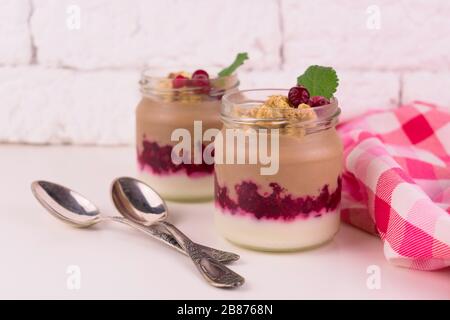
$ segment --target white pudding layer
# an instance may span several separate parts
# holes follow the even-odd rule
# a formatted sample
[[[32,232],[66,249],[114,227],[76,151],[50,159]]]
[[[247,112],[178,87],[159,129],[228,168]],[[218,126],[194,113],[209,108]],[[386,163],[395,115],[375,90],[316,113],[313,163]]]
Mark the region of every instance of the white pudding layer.
[[[214,177],[212,174],[199,177],[195,177],[191,178],[183,174],[165,175],[156,175],[146,171],[141,171],[139,174],[139,178],[157,191],[165,200],[180,201],[198,201],[209,200],[213,198],[214,190]]]
[[[333,238],[338,230],[340,222],[339,209],[329,212],[325,212],[319,217],[298,218],[292,221],[261,219],[259,220],[249,215],[238,214],[234,215],[222,211],[220,208],[216,208],[215,215],[215,224],[221,234],[226,238],[232,242],[242,246],[254,249],[270,251],[286,251],[302,249],[319,245]]]

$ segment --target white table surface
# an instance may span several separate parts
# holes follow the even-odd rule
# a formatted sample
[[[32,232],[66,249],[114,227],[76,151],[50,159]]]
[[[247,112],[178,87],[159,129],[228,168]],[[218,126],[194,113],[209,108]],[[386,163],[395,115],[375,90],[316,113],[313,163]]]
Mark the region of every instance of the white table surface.
[[[314,250],[294,253],[274,254],[249,251],[235,246],[220,237],[213,228],[213,203],[189,204],[169,203],[170,220],[198,242],[236,252],[241,255],[241,259],[231,267],[246,278],[246,285],[236,290],[222,290],[207,286],[188,258],[152,239],[125,226],[110,224],[99,225],[93,230],[73,229],[51,216],[39,205],[30,192],[30,183],[37,179],[46,179],[67,185],[89,197],[107,214],[116,214],[109,196],[110,183],[114,177],[134,174],[134,149],[129,147],[75,147],[63,146],[53,147],[2,145],[0,149],[0,204],[0,298],[66,298],[183,299],[349,299],[394,299],[431,298],[450,299],[450,270],[431,272],[414,271],[392,266],[384,259],[381,240],[344,224],[333,242]],[[80,290],[68,290],[66,269],[71,265],[79,266],[81,273]],[[367,268],[372,265],[379,266],[381,273],[381,289],[369,289],[366,284],[368,276]]]

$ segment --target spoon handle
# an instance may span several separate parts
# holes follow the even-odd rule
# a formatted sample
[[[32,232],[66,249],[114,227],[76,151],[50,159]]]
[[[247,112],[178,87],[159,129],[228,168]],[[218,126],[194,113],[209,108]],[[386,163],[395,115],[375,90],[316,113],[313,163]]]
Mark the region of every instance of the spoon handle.
[[[228,268],[224,265],[203,252],[199,246],[191,240],[172,224],[165,221],[162,221],[157,224],[164,226],[173,236],[183,248],[192,260],[201,274],[206,279],[208,283],[216,287],[229,288],[241,286],[245,281],[243,277]]]
[[[107,218],[110,220],[115,221],[132,227],[168,245],[182,253],[188,256],[187,252],[181,247],[176,239],[169,233],[162,231],[155,225],[149,226],[145,226],[138,223],[132,221],[123,217],[112,216]],[[209,255],[214,259],[223,263],[229,263],[235,261],[239,259],[239,255],[229,252],[220,250],[197,244],[203,252]]]

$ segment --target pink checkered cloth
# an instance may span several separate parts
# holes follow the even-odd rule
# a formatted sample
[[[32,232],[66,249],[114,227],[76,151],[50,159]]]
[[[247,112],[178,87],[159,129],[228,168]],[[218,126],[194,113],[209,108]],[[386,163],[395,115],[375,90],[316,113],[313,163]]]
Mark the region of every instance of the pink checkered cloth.
[[[384,255],[393,264],[414,269],[431,270],[450,267],[450,113],[431,104],[420,102],[415,102],[390,111],[372,111],[364,115],[341,124],[338,128],[344,142],[344,161],[342,211],[342,220],[352,225],[380,236],[384,243]]]

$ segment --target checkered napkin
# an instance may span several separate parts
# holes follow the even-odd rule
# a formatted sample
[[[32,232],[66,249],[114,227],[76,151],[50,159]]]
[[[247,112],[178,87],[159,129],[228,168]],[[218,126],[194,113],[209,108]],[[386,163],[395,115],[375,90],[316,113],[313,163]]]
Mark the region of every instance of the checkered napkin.
[[[338,128],[344,143],[344,164],[342,204],[341,208],[342,220],[354,226],[379,235],[384,243],[384,255],[393,264],[415,269],[432,270],[450,266],[450,112],[433,105],[421,102],[415,102],[390,111],[372,111],[364,115],[341,124]]]

